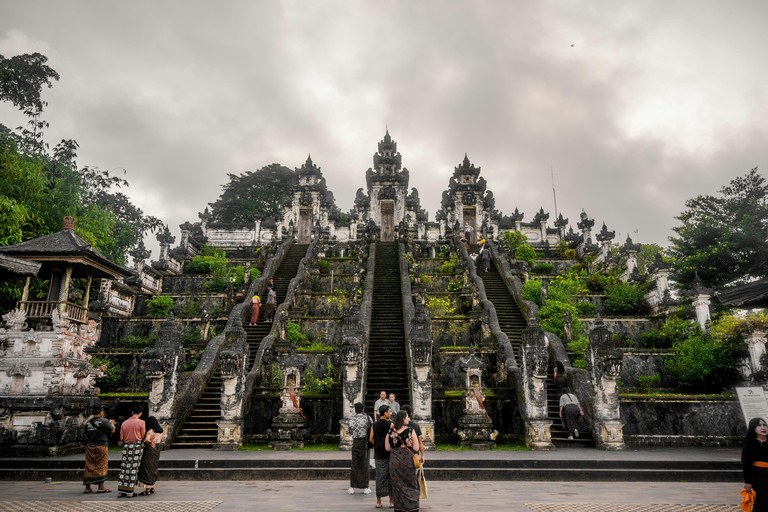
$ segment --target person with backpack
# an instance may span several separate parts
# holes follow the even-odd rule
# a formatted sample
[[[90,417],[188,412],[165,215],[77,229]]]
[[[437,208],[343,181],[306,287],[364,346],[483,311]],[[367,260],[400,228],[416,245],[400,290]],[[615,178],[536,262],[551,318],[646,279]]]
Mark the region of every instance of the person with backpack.
[[[84,435],[86,444],[85,455],[85,466],[83,482],[85,488],[84,493],[92,493],[91,485],[98,485],[97,493],[107,493],[112,491],[105,487],[108,469],[108,436],[115,431],[115,420],[107,420],[104,416],[104,410],[102,406],[95,406],[91,412],[93,417],[84,424]]]

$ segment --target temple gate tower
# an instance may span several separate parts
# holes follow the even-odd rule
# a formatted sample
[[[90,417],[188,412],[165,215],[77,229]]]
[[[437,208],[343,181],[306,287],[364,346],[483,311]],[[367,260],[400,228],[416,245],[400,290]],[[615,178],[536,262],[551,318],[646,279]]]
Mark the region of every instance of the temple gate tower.
[[[366,172],[369,207],[366,219],[372,221],[380,230],[381,241],[395,241],[395,227],[406,218],[406,200],[409,178],[409,171],[405,168],[401,168],[401,156],[397,151],[397,145],[387,131],[383,140],[378,143],[378,152],[373,155],[374,167]],[[367,220],[363,219],[364,209],[358,207],[358,222],[363,223]],[[361,197],[363,191],[358,191],[358,197],[356,205]]]
[[[333,195],[328,189],[320,168],[312,162],[311,155],[300,168],[296,168],[296,182],[292,187],[284,205],[282,225],[288,232],[295,233],[300,244],[310,244],[313,227],[318,224],[323,228],[334,225],[328,220],[337,211]]]
[[[441,224],[441,231],[454,228],[458,223],[463,233],[468,225],[471,229],[465,232],[470,243],[477,243],[482,236],[493,240],[498,234],[498,224],[501,216],[495,209],[495,200],[491,191],[487,190],[487,184],[485,179],[479,176],[481,168],[471,164],[466,154],[462,164],[456,167],[454,173],[449,182],[449,188],[443,192],[441,210],[437,215],[437,219]]]

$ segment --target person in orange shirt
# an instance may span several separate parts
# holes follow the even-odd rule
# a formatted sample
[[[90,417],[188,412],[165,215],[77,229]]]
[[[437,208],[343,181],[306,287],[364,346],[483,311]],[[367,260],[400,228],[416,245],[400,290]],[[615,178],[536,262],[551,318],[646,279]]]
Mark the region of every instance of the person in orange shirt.
[[[145,421],[139,419],[143,413],[143,406],[137,405],[132,408],[132,417],[124,422],[121,427],[120,434],[120,441],[124,443],[120,471],[118,479],[118,498],[131,498],[135,496],[134,489],[138,481],[138,473],[143,453],[144,439],[146,432],[146,428]]]

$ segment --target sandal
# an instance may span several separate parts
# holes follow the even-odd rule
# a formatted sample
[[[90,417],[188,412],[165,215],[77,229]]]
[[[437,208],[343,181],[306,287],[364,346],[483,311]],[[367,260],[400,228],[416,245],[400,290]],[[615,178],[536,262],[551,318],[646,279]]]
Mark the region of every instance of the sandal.
[[[112,492],[111,489],[106,489],[102,490],[98,490],[97,493],[108,493]]]
[[[150,490],[150,494],[154,494],[155,493],[155,489],[153,486]]]
[[[85,491],[84,489],[84,494],[92,493],[93,491],[90,489],[86,489]]]
[[[145,491],[138,494],[140,496],[147,496],[151,494],[152,493],[150,489],[146,489]]]

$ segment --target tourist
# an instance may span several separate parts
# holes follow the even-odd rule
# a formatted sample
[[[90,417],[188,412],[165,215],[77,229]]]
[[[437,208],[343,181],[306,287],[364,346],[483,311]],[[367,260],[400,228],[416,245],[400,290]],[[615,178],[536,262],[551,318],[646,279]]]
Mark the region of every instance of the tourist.
[[[752,512],[768,512],[768,422],[762,418],[752,418],[749,423],[743,446],[741,459],[744,481],[744,490],[749,491],[755,491],[756,497],[752,508]]]
[[[261,303],[259,295],[254,295],[251,300],[251,316],[249,325],[253,326],[257,324],[258,320],[260,307]]]
[[[267,290],[271,290],[275,288],[274,280],[272,279],[270,279],[267,286]]]
[[[163,439],[163,430],[156,418],[153,416],[149,416],[146,421],[146,433],[144,439],[144,450],[138,475],[138,482],[146,489],[139,495],[145,495],[154,494],[160,456],[160,449],[159,445]]]
[[[489,249],[484,245],[480,252],[481,264],[483,268],[486,273],[490,269],[491,257]]]
[[[400,411],[397,415],[388,436],[385,440],[385,449],[390,452],[389,469],[389,474],[391,482],[391,498],[396,512],[410,512],[419,510],[419,500],[420,492],[414,459],[414,454],[419,452],[417,446],[419,442],[413,429],[408,426],[409,420],[408,414],[404,411]]]
[[[132,408],[132,416],[121,425],[120,436],[120,441],[124,443],[122,454],[121,465],[118,481],[118,498],[131,498],[135,496],[134,489],[137,483],[138,470],[142,459],[143,451],[143,442],[146,431],[146,426],[144,421],[140,419],[143,412],[142,406],[137,405]]]
[[[471,242],[472,238],[472,231],[475,229],[471,226],[470,226],[468,222],[465,222],[464,231],[464,235],[465,237],[467,242]]]
[[[392,413],[392,415],[396,415],[399,412],[401,408],[400,404],[396,401],[396,397],[394,393],[390,393],[389,396],[389,403]]]
[[[103,407],[99,405],[93,408],[92,417],[84,426],[86,444],[85,455],[85,466],[83,483],[85,487],[84,493],[92,493],[91,485],[98,484],[98,493],[107,493],[112,491],[104,487],[108,470],[108,439],[110,434],[115,431],[115,420],[107,420],[104,416]]]
[[[475,261],[476,263],[478,256],[476,252],[472,252],[470,255],[470,257],[474,263]]]
[[[560,399],[560,404],[559,415],[564,426],[569,435],[568,439],[571,440],[575,437],[579,437],[579,431],[585,422],[583,410],[576,395],[572,394],[567,386],[562,391]]]
[[[272,323],[277,305],[276,300],[276,292],[274,288],[269,288],[267,301],[265,307],[265,319],[267,323]]]
[[[376,508],[382,508],[382,498],[388,496],[390,508],[394,507],[390,490],[390,482],[389,465],[390,453],[386,448],[386,440],[392,424],[390,420],[391,412],[389,405],[382,405],[379,410],[380,419],[374,423],[369,436],[369,441],[374,444],[375,474],[377,503]]]
[[[354,494],[354,488],[364,489],[364,494],[370,494],[369,481],[370,472],[368,442],[370,428],[373,422],[369,415],[364,414],[364,408],[363,404],[358,402],[354,404],[355,414],[348,422],[349,433],[353,440],[350,483],[348,494]]]
[[[558,395],[562,395],[563,389],[567,387],[567,373],[562,362],[557,360],[556,364],[556,368],[554,374],[554,379],[556,390]]]
[[[410,405],[405,405],[400,409],[407,413],[409,420],[408,426],[413,429],[419,442],[419,446],[420,462],[423,466],[424,460],[424,449],[423,435],[421,430],[419,424],[413,421],[412,411]]]
[[[387,395],[386,391],[381,391],[380,398],[375,401],[374,406],[374,419],[377,420],[379,419],[379,412],[382,405],[386,405],[389,407],[391,402],[387,399]]]

